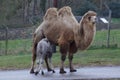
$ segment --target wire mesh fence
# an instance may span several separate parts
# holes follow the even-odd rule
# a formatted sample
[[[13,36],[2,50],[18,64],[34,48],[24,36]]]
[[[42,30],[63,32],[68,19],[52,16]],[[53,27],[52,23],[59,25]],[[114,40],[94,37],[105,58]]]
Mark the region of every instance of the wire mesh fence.
[[[99,48],[107,48],[107,44],[108,40],[107,39],[108,35],[108,31],[106,30],[100,30],[102,31],[97,31],[95,38],[91,47],[92,48],[96,48],[94,49]],[[110,37],[109,46],[110,44],[109,48],[120,48],[120,30],[118,29],[111,29],[110,33]]]
[[[8,28],[6,31],[6,28],[4,28],[0,29],[0,55],[14,54],[18,54],[31,53],[32,40],[32,36],[34,29],[34,27],[31,27],[27,28]]]
[[[32,44],[32,35],[35,30],[35,27],[29,27],[27,28],[8,28],[6,31],[6,28],[2,29],[0,29],[0,55],[18,54],[28,54],[30,53],[31,55],[32,51],[31,52]],[[97,32],[95,38],[90,48],[88,49],[104,48],[106,48],[107,42],[107,30],[100,30],[98,31]],[[120,48],[120,30],[118,29],[111,29],[110,34],[110,47],[113,48]]]

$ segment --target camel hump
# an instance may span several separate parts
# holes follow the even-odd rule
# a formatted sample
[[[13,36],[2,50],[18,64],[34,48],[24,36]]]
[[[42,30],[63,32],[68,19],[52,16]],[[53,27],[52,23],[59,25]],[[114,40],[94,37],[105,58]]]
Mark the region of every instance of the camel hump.
[[[64,17],[64,15],[71,16],[72,14],[71,8],[69,6],[65,6],[63,7],[58,11],[58,15],[62,17]]]
[[[46,20],[50,20],[56,18],[57,18],[57,8],[49,8],[46,12],[44,18],[42,19]]]

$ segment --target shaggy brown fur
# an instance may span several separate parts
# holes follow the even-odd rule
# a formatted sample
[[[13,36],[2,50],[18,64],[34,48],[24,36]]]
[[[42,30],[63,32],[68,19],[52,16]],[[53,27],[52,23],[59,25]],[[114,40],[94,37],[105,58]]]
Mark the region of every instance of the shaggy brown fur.
[[[48,11],[45,13],[49,15],[49,16],[48,15],[46,18],[47,20],[44,19],[43,23],[41,24],[35,32],[34,43],[33,47],[33,51],[35,51],[36,48],[35,47],[36,43],[45,36],[46,37],[52,42],[59,45],[60,46],[61,58],[61,62],[60,73],[67,73],[64,70],[64,62],[66,58],[67,53],[68,53],[69,63],[70,68],[70,72],[76,72],[76,71],[73,67],[72,65],[73,53],[76,53],[77,51],[77,49],[83,50],[87,48],[90,44],[91,43],[95,33],[95,22],[94,18],[96,15],[96,13],[92,11],[88,11],[82,18],[82,20],[78,24],[74,16],[71,11],[71,8],[67,6],[62,8],[58,11],[58,13],[57,17],[53,17],[53,19],[49,20],[47,17],[49,17],[50,16],[49,14]],[[31,71],[32,71],[34,67],[32,67]],[[34,52],[33,54],[35,54]]]
[[[61,20],[65,22],[65,24],[69,25],[69,27],[73,27],[74,25],[74,27],[78,26],[78,23],[73,14],[70,7],[68,6],[66,6],[62,8],[58,11],[58,15]]]

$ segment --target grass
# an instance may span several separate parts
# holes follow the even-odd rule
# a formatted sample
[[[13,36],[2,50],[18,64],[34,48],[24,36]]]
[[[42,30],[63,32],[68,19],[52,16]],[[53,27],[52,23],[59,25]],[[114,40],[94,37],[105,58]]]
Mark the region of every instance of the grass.
[[[97,49],[95,50],[87,50],[82,52],[80,51],[76,52],[78,53],[74,55],[73,63],[77,66],[80,66],[78,67],[83,66],[107,66],[116,65],[120,65],[120,49],[113,49],[115,50],[111,49]],[[55,63],[56,66],[58,62],[60,62],[56,60],[57,59],[58,59],[59,58],[60,61],[60,59],[61,58],[56,56],[60,55],[58,54],[54,55],[54,56],[56,59],[55,59],[53,58],[53,62],[55,60],[54,64]],[[66,62],[65,61],[67,67],[68,65],[68,58]]]
[[[88,66],[107,66],[120,65],[120,49],[97,49],[95,50],[87,50],[82,52],[80,51],[77,52],[74,56],[73,62],[75,66],[79,67]],[[31,64],[31,54],[26,54],[28,55],[14,55],[0,56],[0,69],[26,69],[30,68]],[[60,53],[58,52],[54,54],[52,60],[55,67],[59,67],[60,65]],[[68,57],[65,62],[65,66],[68,67]]]
[[[29,68],[30,67],[31,59],[31,55],[9,55],[5,56],[0,56],[0,69],[20,69]]]
[[[120,20],[120,18],[112,18],[111,22],[112,20],[112,24],[113,23],[119,24]]]
[[[95,38],[91,46],[88,50],[82,52],[80,51],[79,51],[74,55],[73,64],[79,67],[86,66],[105,66],[120,65],[120,31],[118,30],[111,30],[110,41],[110,45],[118,44],[116,45],[118,46],[114,46],[110,48],[106,48],[105,45],[106,47],[107,35],[107,31],[106,30],[102,31],[97,31]],[[3,54],[5,49],[5,41],[0,41],[0,55],[1,53],[0,60],[0,69],[27,69],[31,67],[31,59],[32,55],[31,50],[32,41],[33,40],[29,39],[21,40],[9,40],[8,43],[8,54],[6,55]],[[59,67],[60,65],[60,53],[58,51],[58,47],[57,49],[57,53],[54,54],[52,59],[55,67]],[[68,59],[66,59],[65,64],[68,68]]]
[[[30,53],[31,52],[32,40],[30,39],[19,39],[17,40],[9,40],[8,43],[7,52],[8,56],[10,54],[23,54]],[[5,45],[5,41],[0,41],[0,50],[2,52],[0,52],[2,56],[4,52],[5,54],[5,48],[6,50]]]
[[[104,31],[97,31],[96,34],[95,38],[93,42],[92,47],[96,47],[99,48],[103,47],[104,49],[104,45],[106,48],[107,42],[107,32],[108,34],[107,30],[102,30]],[[120,49],[120,30],[119,29],[117,30],[111,30],[110,33],[110,43],[111,47],[115,46],[115,48],[119,47]]]

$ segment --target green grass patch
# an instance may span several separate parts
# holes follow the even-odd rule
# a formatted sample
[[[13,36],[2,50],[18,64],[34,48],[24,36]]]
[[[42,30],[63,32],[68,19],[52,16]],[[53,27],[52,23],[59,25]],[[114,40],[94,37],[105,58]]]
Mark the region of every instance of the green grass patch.
[[[31,53],[32,41],[32,39],[19,39],[17,40],[8,40],[7,53],[7,55],[12,54],[22,54]],[[5,45],[5,41],[0,41],[0,55],[3,55],[5,54],[6,47]],[[4,54],[3,54],[3,53],[4,53]]]
[[[103,30],[101,31],[97,31],[96,34],[95,38],[90,48],[90,49],[94,49],[98,48],[101,49],[106,48],[107,42],[107,35],[108,31],[107,30]],[[110,33],[110,48],[120,48],[120,30],[119,29],[117,30],[111,30]]]
[[[80,51],[77,52],[74,56],[73,62],[75,66],[81,67],[86,66],[107,66],[120,65],[120,49],[97,49],[95,50],[87,50],[82,52]],[[31,67],[31,63],[32,59],[31,58],[31,54],[26,54],[28,55],[14,55],[0,56],[0,69],[27,69]],[[54,54],[52,59],[53,63],[54,66],[56,67],[60,67],[60,53],[58,52]],[[68,62],[68,57],[67,57],[65,62],[65,66],[68,67],[69,61]]]
[[[120,18],[112,18],[111,22],[114,23],[119,24],[120,22]]]
[[[30,65],[31,61],[31,55],[8,55],[6,56],[0,56],[0,69],[20,69],[29,68],[31,64]]]

